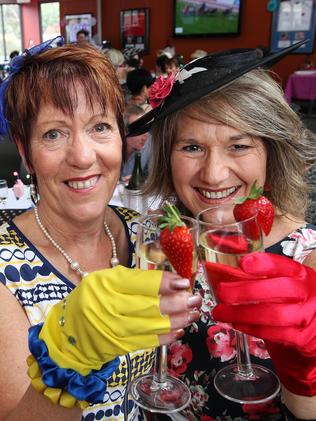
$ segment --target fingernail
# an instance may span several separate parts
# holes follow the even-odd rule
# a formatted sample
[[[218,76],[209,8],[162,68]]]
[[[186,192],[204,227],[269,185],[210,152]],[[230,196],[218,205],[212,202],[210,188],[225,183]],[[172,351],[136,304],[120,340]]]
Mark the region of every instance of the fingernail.
[[[188,316],[188,322],[191,323],[197,320],[198,320],[199,316],[199,312],[197,311],[193,311],[189,313]]]
[[[187,304],[188,302],[188,307],[193,308],[197,306],[200,302],[201,300],[200,296],[196,295],[190,295],[192,296],[188,297]]]
[[[171,283],[171,286],[176,289],[188,289],[190,286],[190,281],[188,279],[184,278],[175,278],[177,279],[173,279]]]
[[[179,329],[175,331],[174,334],[174,339],[176,340],[181,338],[184,334],[184,330],[183,329]]]

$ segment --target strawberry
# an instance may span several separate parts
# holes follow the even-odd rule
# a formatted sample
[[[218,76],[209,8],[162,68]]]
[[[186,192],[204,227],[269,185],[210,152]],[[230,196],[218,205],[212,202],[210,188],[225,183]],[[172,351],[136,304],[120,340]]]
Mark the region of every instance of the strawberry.
[[[191,280],[193,274],[192,271],[193,260],[194,242],[190,230],[181,219],[179,211],[175,206],[167,202],[164,208],[165,216],[161,217],[159,221],[159,226],[161,230],[160,237],[160,243],[162,250],[177,273],[184,278]]]
[[[262,195],[263,191],[262,187],[256,188],[256,180],[251,189],[250,194],[246,197],[238,198],[235,200],[234,215],[237,221],[241,221],[251,217],[257,213],[257,220],[258,224],[267,236],[271,230],[273,222],[274,214],[274,209],[270,201],[266,197]],[[255,240],[259,238],[260,236],[259,230],[257,224],[253,223],[251,226],[249,223],[248,232],[247,232],[251,239]]]
[[[233,254],[246,254],[249,250],[249,242],[247,238],[243,233],[237,233],[231,234],[224,231],[222,232],[207,233],[207,241],[209,246],[213,249],[218,251],[222,253]]]

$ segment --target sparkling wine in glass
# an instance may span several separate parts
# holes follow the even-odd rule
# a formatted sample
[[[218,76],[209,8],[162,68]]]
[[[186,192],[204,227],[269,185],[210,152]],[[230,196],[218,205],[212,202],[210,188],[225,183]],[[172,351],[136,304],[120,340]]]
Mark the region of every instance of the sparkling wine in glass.
[[[6,201],[8,197],[8,185],[6,180],[5,179],[1,179],[0,182],[0,200],[3,205],[5,205]]]
[[[221,281],[216,272],[216,265],[221,264],[238,268],[240,258],[252,252],[263,251],[262,232],[257,222],[257,215],[242,221],[236,221],[233,211],[234,204],[215,206],[204,210],[196,216],[199,223],[199,238],[198,243],[199,257],[202,262],[207,279],[216,299],[217,284]],[[276,396],[280,389],[280,382],[276,375],[270,370],[263,366],[251,363],[248,346],[247,335],[236,330],[236,341],[237,363],[226,366],[217,373],[214,379],[214,385],[219,394],[230,400],[241,404],[260,403],[266,402]]]
[[[186,407],[190,402],[191,396],[189,388],[180,380],[168,374],[167,363],[167,345],[157,347],[156,354],[155,364],[153,373],[146,374],[135,379],[130,386],[130,393],[135,402],[141,407],[151,412],[158,413],[172,413],[180,411]],[[158,226],[158,221],[164,215],[160,214],[145,215],[140,219],[137,231],[136,251],[137,267],[146,270],[151,270],[155,269],[159,270],[176,272],[163,252],[160,245],[160,230]],[[181,220],[186,224],[190,231],[192,236],[194,247],[192,259],[192,272],[191,287],[193,288],[194,281],[197,268],[197,252],[196,248],[198,231],[198,225],[196,220],[192,218],[181,216]]]

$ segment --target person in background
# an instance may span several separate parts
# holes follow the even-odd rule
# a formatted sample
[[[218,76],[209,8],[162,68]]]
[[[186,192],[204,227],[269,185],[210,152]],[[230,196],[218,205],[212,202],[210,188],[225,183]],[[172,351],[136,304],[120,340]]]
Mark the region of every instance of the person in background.
[[[169,56],[167,57],[174,58],[176,55],[176,50],[175,46],[171,44],[168,41],[167,43],[162,51],[163,51],[163,54],[167,54]]]
[[[140,151],[141,155],[141,161],[143,173],[144,175],[148,174],[148,169],[150,158],[151,144],[150,139],[150,135],[147,133],[136,136],[131,136],[127,138],[126,156],[126,160],[122,167],[121,172],[121,179],[125,182],[129,180],[133,170],[135,158],[135,153]],[[129,129],[129,125],[135,121],[139,118],[144,114],[144,110],[140,106],[133,104],[127,106],[124,112],[124,121],[126,130],[126,134]]]
[[[167,43],[163,49],[158,49],[156,52],[156,57],[160,57],[161,55],[165,55],[170,59],[171,59],[176,56],[176,51],[175,46],[174,46],[169,43]]]
[[[12,59],[20,54],[18,50],[13,50],[10,54],[9,57],[11,62]]]
[[[172,57],[170,57],[164,53],[163,52],[156,60],[156,64],[155,69],[156,77],[163,76],[164,78],[168,78],[169,74],[172,73],[175,66]]]
[[[90,40],[89,39],[89,32],[87,30],[81,29],[76,34],[76,42],[78,46],[82,46],[88,44]]]
[[[125,77],[124,77],[119,74],[118,69],[121,69],[125,67],[125,60],[123,55],[121,51],[114,48],[110,48],[104,51],[104,55],[108,58],[114,67],[117,73],[120,82],[122,79],[126,80],[126,74]]]
[[[150,110],[151,108],[148,103],[149,89],[153,83],[153,79],[151,74],[148,70],[141,68],[142,69],[137,69],[127,72],[126,83],[127,87],[129,90],[131,95],[127,103],[128,105],[132,104],[137,105],[142,108],[145,112]]]
[[[204,50],[200,49],[196,49],[190,56],[190,60],[192,61],[193,60],[207,56],[208,53]]]
[[[105,52],[108,50],[113,48],[112,45],[111,41],[107,40],[102,40],[101,45],[101,49],[104,53]]]
[[[173,74],[174,76],[179,72],[182,67],[181,57],[176,56],[171,59],[171,62],[169,66],[167,66],[167,71],[168,75]]]
[[[11,52],[9,56],[10,60],[9,63],[5,63],[1,66],[0,83],[6,78],[10,70],[11,64],[12,59],[20,54],[19,53],[17,50],[15,50]]]
[[[214,420],[316,420],[316,226],[305,222],[308,189],[304,178],[306,169],[316,159],[316,136],[308,130],[286,101],[282,89],[265,69],[302,44],[298,43],[278,53],[266,56],[260,49],[228,50],[198,59],[186,65],[176,77],[167,79],[164,85],[153,86],[151,101],[157,107],[129,126],[131,136],[150,130],[152,137],[151,164],[145,192],[175,202],[182,213],[193,216],[208,207],[234,203],[239,198],[249,195],[254,182],[265,189],[265,195],[272,203],[275,215],[270,233],[263,237],[265,253],[253,253],[243,257],[233,275],[226,265],[218,265],[219,281],[217,292],[219,304],[215,306],[203,273],[197,276],[195,288],[203,298],[202,310],[200,320],[186,329],[186,334],[169,348],[169,369],[189,386],[192,394],[192,403],[180,415],[172,415],[173,420],[207,421]],[[218,395],[213,383],[214,375],[236,357],[235,345],[236,337],[231,325],[237,329],[250,335],[248,341],[252,361],[276,370],[281,383],[281,395],[265,403],[240,405]]]
[[[143,62],[142,51],[136,48],[131,46],[126,48],[122,51],[123,54],[129,70],[130,71],[141,68],[143,66]]]
[[[123,90],[125,101],[125,103],[128,99],[130,95],[129,89],[127,88],[126,79],[128,71],[128,67],[125,61],[125,59],[122,52],[121,51],[114,48],[109,48],[104,51],[105,56],[108,58],[114,67],[116,72],[117,77],[118,77],[120,85]]]
[[[14,64],[14,70],[0,87],[0,128],[2,133],[7,131],[17,147],[27,170],[32,176],[31,193],[36,206],[0,227],[0,419],[61,421],[76,420],[141,420],[145,416],[128,396],[128,387],[132,379],[150,370],[154,359],[154,348],[160,343],[166,344],[182,335],[190,320],[197,320],[200,297],[188,293],[189,281],[168,272],[135,270],[133,238],[137,214],[129,209],[108,206],[118,181],[126,144],[123,117],[124,101],[114,68],[102,52],[89,45],[83,48],[73,44],[55,47],[55,43],[62,43],[63,39],[59,37],[28,49]]]

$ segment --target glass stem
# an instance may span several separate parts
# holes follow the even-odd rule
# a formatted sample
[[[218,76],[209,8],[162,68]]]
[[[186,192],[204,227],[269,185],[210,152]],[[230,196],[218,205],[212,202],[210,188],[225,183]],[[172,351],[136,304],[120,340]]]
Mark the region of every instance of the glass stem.
[[[167,345],[163,345],[161,346],[156,348],[156,357],[154,371],[154,378],[155,382],[160,383],[165,383],[167,379],[167,374],[168,370],[167,365],[167,353],[168,349]]]
[[[249,352],[248,344],[247,335],[241,332],[237,331],[236,330],[237,348],[236,346],[237,354],[237,359],[238,375],[243,378],[249,378],[254,376],[253,370],[252,370],[250,357]]]

